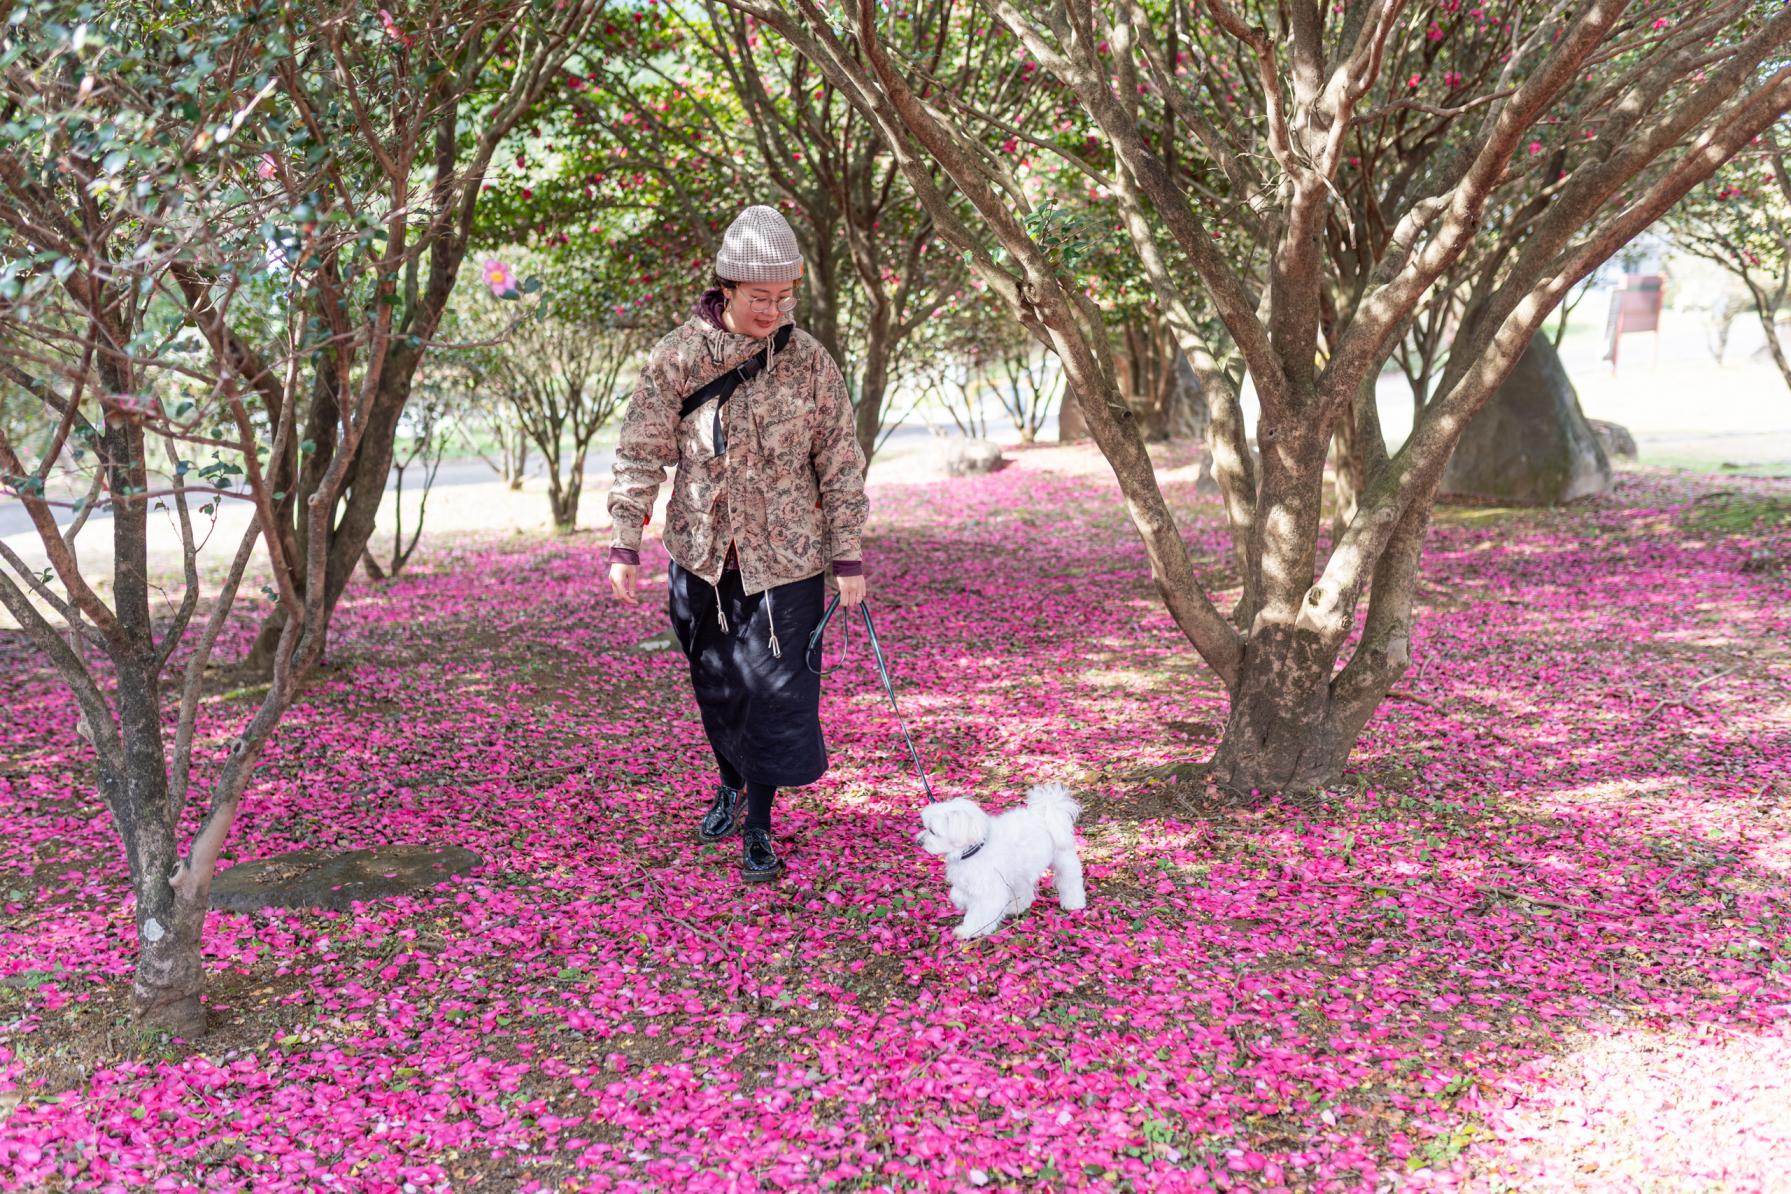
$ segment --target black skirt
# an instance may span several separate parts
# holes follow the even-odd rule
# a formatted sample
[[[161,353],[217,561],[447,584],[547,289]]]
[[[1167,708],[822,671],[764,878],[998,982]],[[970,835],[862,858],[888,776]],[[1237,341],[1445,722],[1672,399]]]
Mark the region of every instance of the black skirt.
[[[807,640],[824,613],[825,587],[821,574],[746,596],[737,569],[724,572],[718,588],[672,561],[669,567],[669,612],[673,628],[688,660],[693,689],[708,739],[716,753],[734,766],[747,782],[783,787],[801,786],[819,779],[828,767],[819,718],[820,677],[804,662]],[[774,628],[782,655],[774,655],[770,642]]]

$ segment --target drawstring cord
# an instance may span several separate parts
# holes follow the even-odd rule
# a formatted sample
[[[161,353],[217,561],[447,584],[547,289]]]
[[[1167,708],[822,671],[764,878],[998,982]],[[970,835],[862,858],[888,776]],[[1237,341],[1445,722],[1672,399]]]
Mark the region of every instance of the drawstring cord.
[[[773,594],[772,589],[765,589],[765,604],[770,631],[768,646],[774,658],[781,659],[781,644],[776,630]],[[711,586],[716,598],[718,623],[722,633],[727,634],[730,630],[718,584],[712,580]]]
[[[781,646],[775,629],[775,615],[773,605],[773,590],[767,589],[765,593],[767,617],[770,628],[769,647],[774,658],[781,659]]]
[[[711,584],[715,594],[717,605],[717,612],[720,630],[725,634],[729,632],[729,626],[726,618],[721,596],[718,585],[712,580]]]

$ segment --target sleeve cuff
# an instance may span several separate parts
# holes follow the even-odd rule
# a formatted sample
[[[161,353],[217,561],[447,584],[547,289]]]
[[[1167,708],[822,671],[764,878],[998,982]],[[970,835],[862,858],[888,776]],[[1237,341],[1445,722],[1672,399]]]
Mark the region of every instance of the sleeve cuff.
[[[833,569],[836,577],[850,577],[863,576],[864,572],[862,560],[856,559],[847,560],[843,559],[833,561]]]
[[[609,550],[609,563],[620,563],[634,565],[640,565],[640,555],[638,550],[618,545],[612,545]]]

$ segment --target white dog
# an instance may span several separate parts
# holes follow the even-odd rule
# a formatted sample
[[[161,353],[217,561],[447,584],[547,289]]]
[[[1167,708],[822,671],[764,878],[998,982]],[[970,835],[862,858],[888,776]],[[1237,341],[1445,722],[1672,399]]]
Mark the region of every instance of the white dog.
[[[923,827],[916,839],[926,852],[946,858],[951,902],[965,917],[953,932],[962,941],[991,934],[1005,918],[1025,912],[1033,903],[1040,878],[1047,868],[1052,869],[1060,908],[1079,911],[1087,903],[1073,825],[1081,810],[1065,785],[1054,783],[1032,787],[1025,806],[990,817],[973,800],[955,799],[929,805],[920,813]]]

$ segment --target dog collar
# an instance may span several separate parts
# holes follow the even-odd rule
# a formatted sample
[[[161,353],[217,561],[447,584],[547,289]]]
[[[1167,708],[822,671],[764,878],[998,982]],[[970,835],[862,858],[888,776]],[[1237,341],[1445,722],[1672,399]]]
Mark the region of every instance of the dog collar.
[[[987,841],[976,844],[961,853],[960,860],[968,859],[982,849]]]

